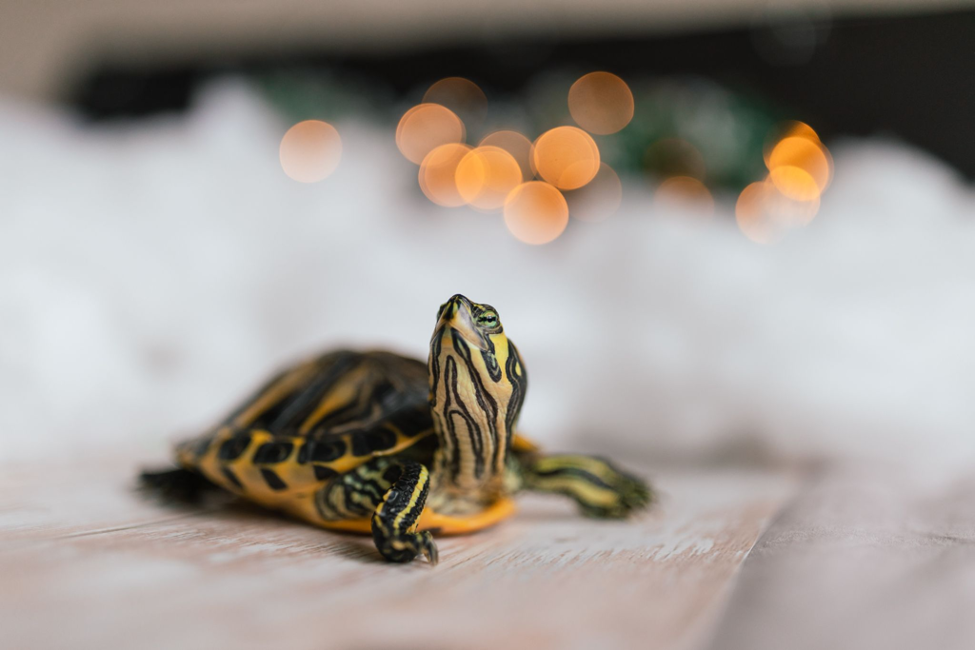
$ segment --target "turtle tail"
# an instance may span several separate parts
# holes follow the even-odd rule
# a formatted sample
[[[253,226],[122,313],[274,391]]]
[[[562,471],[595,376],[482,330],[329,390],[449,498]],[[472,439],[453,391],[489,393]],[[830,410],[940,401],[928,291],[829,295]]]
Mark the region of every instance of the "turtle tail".
[[[204,495],[220,488],[197,472],[182,468],[175,468],[161,471],[142,471],[139,477],[140,488],[146,492],[157,495],[167,500],[182,503],[199,503]]]

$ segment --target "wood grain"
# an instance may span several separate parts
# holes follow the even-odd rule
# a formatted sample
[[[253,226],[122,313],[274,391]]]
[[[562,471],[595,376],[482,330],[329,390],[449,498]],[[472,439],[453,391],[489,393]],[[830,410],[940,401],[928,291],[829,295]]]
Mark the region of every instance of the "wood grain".
[[[710,650],[820,650],[916,650],[922,648],[965,650],[975,648],[974,472],[921,481],[905,468],[862,461],[837,462],[820,470],[785,507],[754,548],[743,567],[721,622],[717,626]]]
[[[604,522],[579,518],[569,504],[552,497],[522,497],[519,516],[497,528],[473,536],[439,540],[442,562],[435,569],[421,561],[404,567],[381,562],[369,539],[330,533],[236,502],[176,508],[150,500],[133,490],[139,459],[127,456],[51,466],[13,467],[0,474],[0,648],[215,648],[219,647],[350,648],[691,648],[704,643],[717,619],[734,574],[771,518],[798,484],[790,474],[740,470],[661,472],[651,475],[663,495],[657,509],[629,522]]]

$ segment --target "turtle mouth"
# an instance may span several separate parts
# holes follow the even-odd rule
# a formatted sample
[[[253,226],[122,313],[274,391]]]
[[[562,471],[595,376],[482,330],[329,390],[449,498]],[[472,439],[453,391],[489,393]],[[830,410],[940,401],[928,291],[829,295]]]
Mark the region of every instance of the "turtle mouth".
[[[487,344],[474,322],[472,313],[471,302],[459,294],[450,299],[437,324],[436,331],[454,330],[472,347],[482,351],[488,350]]]

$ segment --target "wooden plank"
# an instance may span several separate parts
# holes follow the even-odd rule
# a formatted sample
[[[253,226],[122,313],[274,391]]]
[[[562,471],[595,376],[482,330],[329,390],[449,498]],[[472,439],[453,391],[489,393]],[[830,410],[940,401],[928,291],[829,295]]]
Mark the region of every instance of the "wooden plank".
[[[707,638],[735,573],[766,524],[797,485],[789,474],[754,471],[677,471],[656,473],[653,480],[664,494],[658,509],[626,523],[580,519],[569,504],[553,497],[524,496],[518,517],[497,528],[474,536],[439,540],[442,561],[435,569],[421,561],[404,567],[381,562],[368,538],[339,535],[294,522],[238,502],[203,509],[166,506],[144,498],[132,489],[137,463],[131,456],[55,466],[11,468],[0,476],[0,647],[153,648],[280,647],[297,648],[494,648],[695,647]]]
[[[962,650],[974,648],[975,575],[974,548],[974,474],[969,472],[922,480],[909,469],[864,461],[856,463],[837,462],[823,469],[778,516],[745,563],[711,646],[712,650],[816,650],[919,649]]]

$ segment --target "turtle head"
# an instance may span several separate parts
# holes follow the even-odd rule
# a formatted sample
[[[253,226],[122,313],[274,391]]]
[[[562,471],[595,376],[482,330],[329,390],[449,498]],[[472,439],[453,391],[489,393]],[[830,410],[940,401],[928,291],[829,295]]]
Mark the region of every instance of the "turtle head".
[[[432,415],[446,456],[457,460],[454,467],[448,466],[449,481],[453,471],[457,483],[481,483],[483,479],[502,473],[513,426],[522,404],[526,388],[526,376],[517,350],[505,334],[498,311],[492,306],[474,302],[457,293],[440,307],[430,349],[429,366]]]
[[[470,351],[480,353],[486,351],[494,355],[495,348],[506,344],[507,340],[497,311],[492,306],[473,302],[461,294],[455,294],[439,307],[435,335],[440,332],[442,337],[447,337],[452,345],[460,346],[464,344]]]

